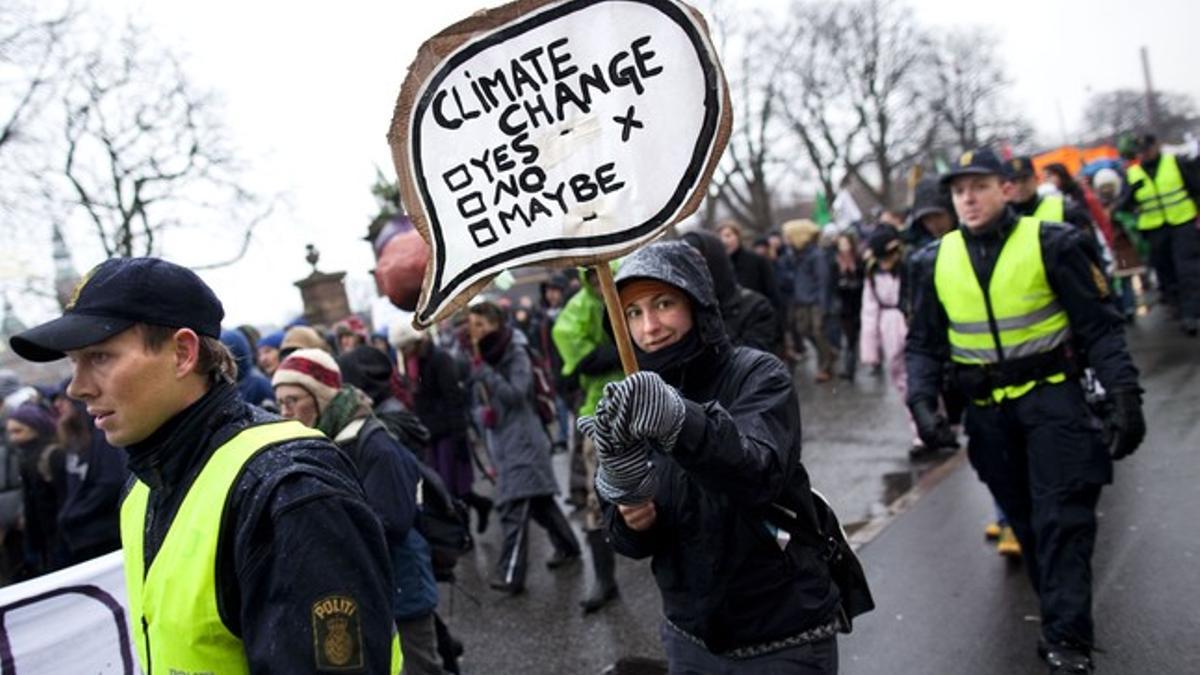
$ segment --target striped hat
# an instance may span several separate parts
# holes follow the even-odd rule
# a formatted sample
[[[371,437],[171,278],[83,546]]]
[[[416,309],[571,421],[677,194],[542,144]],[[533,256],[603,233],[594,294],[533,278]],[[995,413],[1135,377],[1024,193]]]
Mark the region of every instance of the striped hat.
[[[280,363],[272,378],[272,386],[277,387],[283,384],[290,384],[302,387],[311,394],[317,402],[318,412],[323,412],[342,387],[342,378],[340,370],[334,358],[328,352],[318,349],[307,348],[296,350]]]

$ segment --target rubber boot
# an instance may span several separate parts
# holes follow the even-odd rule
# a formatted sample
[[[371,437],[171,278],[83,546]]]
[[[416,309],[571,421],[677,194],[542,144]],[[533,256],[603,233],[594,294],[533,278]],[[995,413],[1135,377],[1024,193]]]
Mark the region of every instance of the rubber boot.
[[[600,609],[610,602],[618,597],[619,593],[615,578],[615,554],[610,544],[605,538],[603,530],[591,530],[586,533],[586,537],[591,553],[595,575],[595,584],[586,598],[580,602],[584,614],[589,614]]]

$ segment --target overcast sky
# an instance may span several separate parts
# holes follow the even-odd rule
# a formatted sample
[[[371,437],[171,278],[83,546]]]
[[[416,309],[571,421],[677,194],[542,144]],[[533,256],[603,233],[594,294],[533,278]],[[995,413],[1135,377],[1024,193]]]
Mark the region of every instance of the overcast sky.
[[[313,242],[322,252],[321,269],[349,271],[354,297],[369,293],[370,248],[361,239],[375,206],[369,191],[377,167],[395,177],[385,137],[401,82],[419,44],[442,27],[486,5],[478,0],[300,2],[212,0],[203,3],[174,0],[110,0],[93,6],[118,20],[129,11],[162,42],[185,54],[185,66],[197,84],[215,90],[224,100],[225,118],[244,159],[255,165],[255,182],[288,195],[290,207],[260,227],[247,257],[236,266],[203,274],[225,302],[229,323],[279,324],[300,312],[299,294],[291,282],[307,274],[303,244]],[[1011,0],[989,3],[954,0],[915,0],[912,5],[922,21],[943,31],[982,23],[998,32],[1008,72],[1014,80],[1013,97],[1046,141],[1056,143],[1078,129],[1083,104],[1090,91],[1142,86],[1138,47],[1148,44],[1156,88],[1187,92],[1200,100],[1200,79],[1193,40],[1200,23],[1200,1],[1172,0],[1132,3],[1127,0]],[[99,261],[80,247],[75,264],[82,270]],[[785,7],[785,2],[745,2],[745,6]],[[167,241],[166,257],[184,255]]]

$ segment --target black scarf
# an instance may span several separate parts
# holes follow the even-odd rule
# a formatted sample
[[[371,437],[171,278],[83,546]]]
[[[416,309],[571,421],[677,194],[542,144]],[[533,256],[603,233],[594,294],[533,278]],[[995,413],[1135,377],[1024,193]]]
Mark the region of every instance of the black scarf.
[[[635,344],[634,348],[640,369],[658,373],[666,382],[677,385],[681,381],[684,370],[690,362],[694,359],[703,351],[704,345],[700,338],[698,329],[694,326],[677,342],[657,351],[649,353],[642,350]]]
[[[482,337],[478,344],[480,355],[484,361],[493,366],[498,364],[504,355],[512,338],[512,327],[502,326],[496,330]]]

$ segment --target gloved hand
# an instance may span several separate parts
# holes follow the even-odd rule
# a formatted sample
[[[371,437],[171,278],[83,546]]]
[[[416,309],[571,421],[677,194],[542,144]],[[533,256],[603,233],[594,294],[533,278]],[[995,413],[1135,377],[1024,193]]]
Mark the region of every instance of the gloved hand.
[[[920,399],[911,403],[909,407],[920,438],[927,448],[934,450],[941,448],[952,448],[958,446],[958,441],[944,416],[937,411],[936,403],[929,399]]]
[[[1108,393],[1112,409],[1108,423],[1112,433],[1109,450],[1113,460],[1119,460],[1134,453],[1144,439],[1146,428],[1142,407],[1140,392],[1136,390],[1121,390]]]
[[[636,440],[652,440],[663,452],[671,452],[682,427],[686,411],[682,398],[676,389],[665,383],[656,372],[642,371],[627,377],[623,380],[606,384],[604,393],[596,408],[596,418],[601,426],[629,445]]]
[[[632,505],[644,503],[652,498],[658,486],[650,459],[650,447],[646,441],[635,441],[631,444],[624,443],[594,416],[579,417],[577,425],[580,433],[592,440],[596,448],[597,466],[595,478],[595,486],[598,494],[606,500],[617,504]]]
[[[620,369],[621,365],[617,348],[615,344],[607,343],[596,347],[579,361],[575,370],[583,375],[598,375],[608,373]]]

